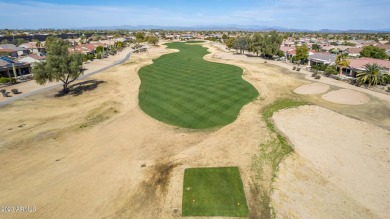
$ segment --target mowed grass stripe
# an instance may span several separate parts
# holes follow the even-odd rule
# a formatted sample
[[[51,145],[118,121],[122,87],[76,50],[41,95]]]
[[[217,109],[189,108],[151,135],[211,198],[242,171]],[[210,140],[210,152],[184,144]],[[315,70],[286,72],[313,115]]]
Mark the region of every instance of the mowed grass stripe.
[[[177,49],[181,52],[164,55],[154,61],[152,65],[146,66],[140,69],[139,74],[141,81],[139,97],[139,103],[142,110],[154,118],[163,122],[181,127],[199,129],[215,127],[227,125],[235,120],[241,109],[244,105],[254,100],[258,95],[257,90],[250,84],[242,79],[242,69],[236,66],[229,65],[218,63],[207,62],[202,58],[208,53],[206,48],[196,45],[191,45],[183,43],[171,43],[166,45],[170,48]]]

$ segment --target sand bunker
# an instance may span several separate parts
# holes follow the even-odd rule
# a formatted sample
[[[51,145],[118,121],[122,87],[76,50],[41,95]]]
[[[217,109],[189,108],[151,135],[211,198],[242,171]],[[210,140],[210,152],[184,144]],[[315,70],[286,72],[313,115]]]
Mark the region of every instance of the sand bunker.
[[[298,94],[304,94],[302,95],[313,94],[320,94],[325,92],[329,89],[329,85],[324,84],[320,83],[314,83],[310,84],[304,85],[295,89],[294,92]]]
[[[296,152],[280,165],[280,171],[274,186],[273,205],[280,218],[320,218],[388,218],[390,202],[390,177],[389,173],[390,167],[390,132],[370,124],[353,119],[317,106],[305,106],[297,108],[280,111],[273,116],[276,125],[291,141]]]
[[[359,105],[367,103],[370,100],[368,96],[363,93],[356,91],[348,89],[340,89],[342,90],[332,91],[323,95],[322,94],[322,99],[326,100],[327,101],[340,104],[353,105]]]

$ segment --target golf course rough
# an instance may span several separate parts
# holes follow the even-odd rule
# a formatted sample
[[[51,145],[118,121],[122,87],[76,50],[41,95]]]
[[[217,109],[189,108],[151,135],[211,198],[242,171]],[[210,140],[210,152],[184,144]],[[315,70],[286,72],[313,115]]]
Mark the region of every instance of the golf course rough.
[[[200,129],[224,126],[234,121],[237,117],[242,107],[253,100],[259,95],[256,89],[250,84],[242,79],[243,70],[236,66],[205,61],[203,57],[208,54],[207,49],[199,45],[176,42],[167,44],[168,48],[180,50],[178,52],[164,55],[157,59],[153,60],[153,64],[144,67],[139,70],[139,74],[141,81],[139,97],[139,103],[142,110],[152,117],[160,121],[173,125],[185,128]]]
[[[240,217],[247,217],[249,213],[239,169],[236,167],[226,167],[222,168],[194,168],[186,169],[184,175],[182,211],[182,216],[217,216]]]

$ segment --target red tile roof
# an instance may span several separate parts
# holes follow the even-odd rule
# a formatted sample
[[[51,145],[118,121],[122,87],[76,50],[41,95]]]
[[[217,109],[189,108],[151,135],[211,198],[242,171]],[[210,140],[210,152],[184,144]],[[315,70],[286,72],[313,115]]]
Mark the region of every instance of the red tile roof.
[[[349,48],[347,49],[349,53],[359,53],[364,49],[362,48]]]
[[[388,50],[390,50],[390,44],[378,44],[377,47]]]
[[[95,50],[96,48],[94,45],[90,44],[82,44],[80,45],[79,46],[79,47],[84,48],[86,48],[90,50],[91,51]]]
[[[350,67],[356,69],[364,69],[364,66],[367,64],[373,64],[375,63],[384,68],[389,69],[390,69],[390,61],[386,60],[375,59],[371,58],[360,58],[356,59],[350,59]]]
[[[296,55],[296,50],[294,49],[291,50],[290,51],[289,49],[288,54],[295,55]]]
[[[17,52],[17,50],[9,49],[1,49],[0,47],[0,52],[12,52],[10,53],[14,52]]]
[[[37,60],[45,60],[46,58],[46,56],[40,56],[36,54],[32,54],[28,55],[28,56]]]
[[[282,46],[280,48],[281,51],[286,52],[294,49],[295,48]]]
[[[28,42],[30,43],[25,43],[20,45],[19,47],[22,47],[30,49],[35,49],[37,48],[36,44],[38,43],[36,42]],[[41,42],[41,44],[39,48],[43,48],[44,42]]]

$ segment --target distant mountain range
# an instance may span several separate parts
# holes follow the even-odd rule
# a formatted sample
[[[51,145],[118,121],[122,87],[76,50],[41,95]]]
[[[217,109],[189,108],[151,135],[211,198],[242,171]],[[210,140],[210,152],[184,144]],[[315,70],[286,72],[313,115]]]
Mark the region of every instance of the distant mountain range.
[[[353,30],[355,29],[348,30],[344,30],[324,29],[318,30],[300,29],[288,28],[277,26],[270,26],[248,25],[249,26],[241,25],[236,25],[233,24],[229,25],[214,25],[192,26],[168,26],[148,25],[144,25],[132,26],[128,25],[116,26],[99,26],[79,28],[75,28],[73,29],[92,30],[116,30],[120,29],[127,30],[149,30],[153,29],[172,30],[195,31],[270,31],[274,30],[284,32],[310,32],[333,33],[375,33],[379,32],[384,33],[390,33],[390,28],[373,30]]]

